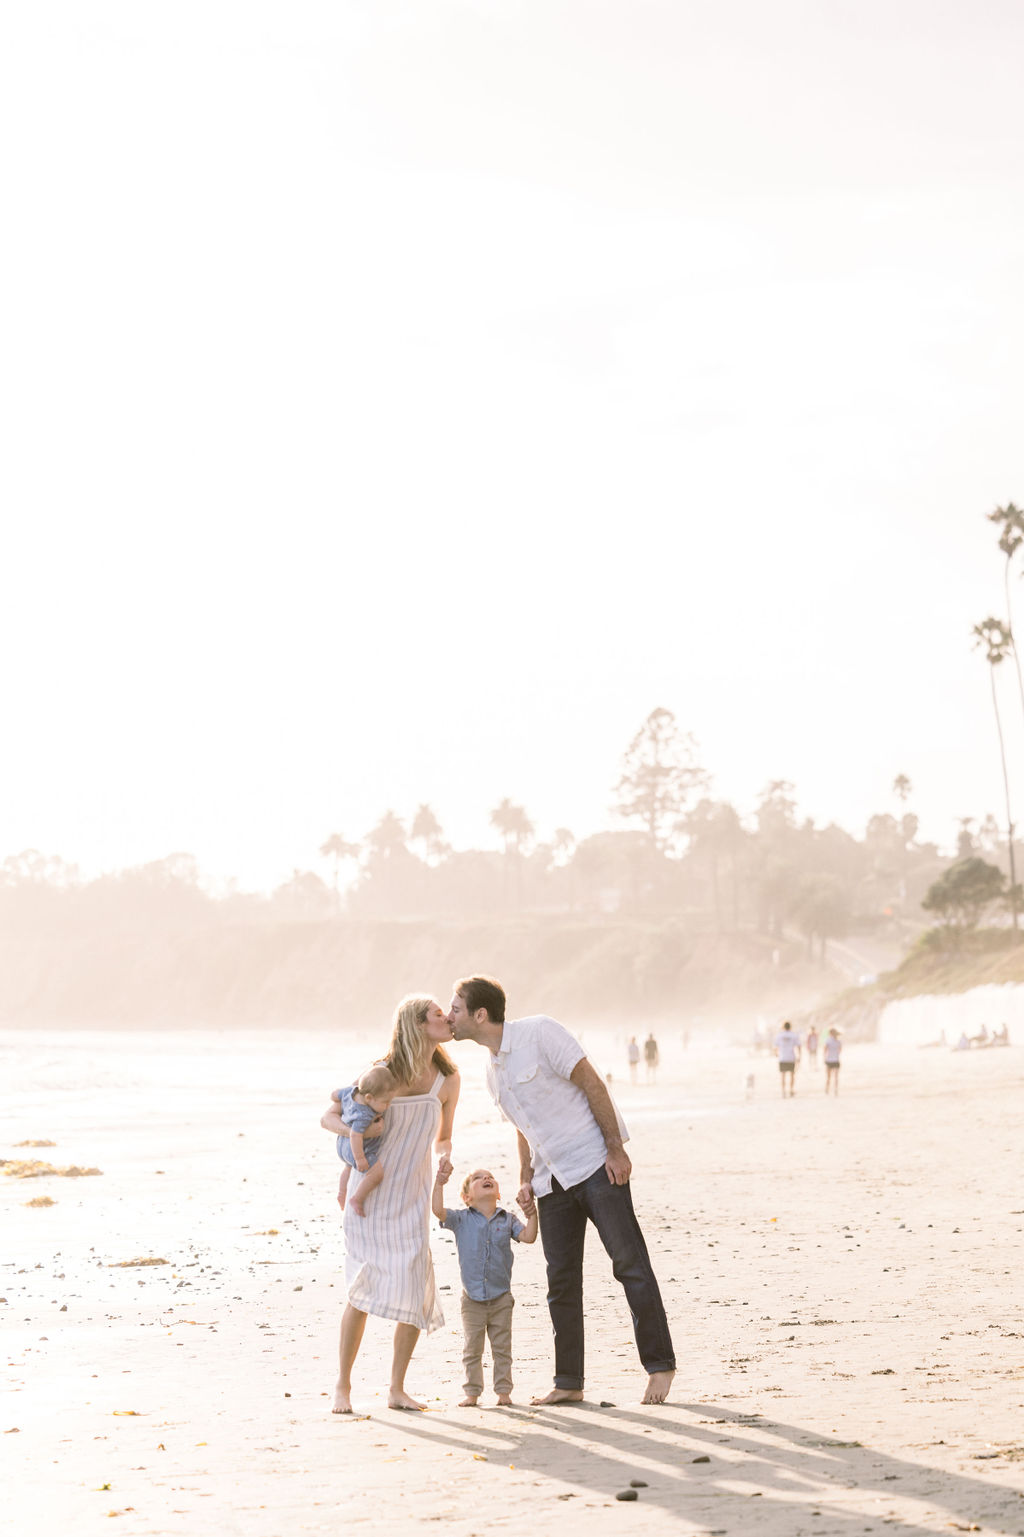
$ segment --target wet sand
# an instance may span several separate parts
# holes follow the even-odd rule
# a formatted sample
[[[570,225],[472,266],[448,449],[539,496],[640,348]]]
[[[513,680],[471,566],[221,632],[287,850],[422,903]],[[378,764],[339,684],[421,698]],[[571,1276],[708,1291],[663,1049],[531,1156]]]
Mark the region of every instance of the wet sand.
[[[558,1410],[525,1407],[551,1380],[541,1247],[516,1251],[516,1408],[460,1410],[461,1348],[455,1255],[447,1234],[432,1239],[447,1324],[420,1344],[408,1381],[430,1412],[412,1416],[385,1408],[389,1327],[370,1320],[355,1395],[365,1419],[328,1414],[342,1293],[334,1144],[316,1125],[329,1088],[360,1064],[329,1035],[209,1032],[3,1032],[0,1039],[7,1114],[0,1155],[102,1169],[94,1178],[0,1179],[4,1237],[0,1283],[7,1366],[3,1414],[4,1504],[18,1537],[61,1531],[283,1537],[359,1524],[470,1534],[611,1530],[790,1537],[877,1531],[1024,1533],[1024,1330],[1020,1301],[1024,1220],[1024,1049],[970,1053],[848,1046],[838,1101],[824,1098],[822,1070],[799,1069],[795,1099],[782,1102],[774,1064],[734,1048],[670,1050],[657,1084],[613,1084],[633,1134],[634,1194],[665,1294],[681,1368],[668,1406],[644,1409],[626,1309],[596,1238],[588,1246],[588,1401]],[[482,1096],[482,1052],[456,1047],[467,1084],[454,1147],[457,1170],[486,1161],[513,1192],[513,1139]],[[53,1139],[54,1149],[14,1148],[21,1139]],[[637,1480],[635,1504],[614,1499]]]

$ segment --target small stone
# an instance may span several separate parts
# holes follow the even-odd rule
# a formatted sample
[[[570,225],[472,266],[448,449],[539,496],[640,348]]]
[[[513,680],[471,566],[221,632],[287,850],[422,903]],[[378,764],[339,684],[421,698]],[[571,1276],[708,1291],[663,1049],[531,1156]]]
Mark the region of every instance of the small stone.
[[[616,1405],[609,1401],[603,1401],[603,1400],[599,1402],[599,1407],[603,1408],[616,1407]]]
[[[622,1502],[631,1501],[635,1501],[639,1498],[635,1488],[629,1488],[619,1492],[615,1495],[615,1499]]]
[[[636,1479],[632,1479],[630,1482],[630,1488],[641,1488],[648,1487],[647,1481]]]
[[[711,1459],[709,1455],[701,1455],[692,1459],[692,1463],[709,1463]]]

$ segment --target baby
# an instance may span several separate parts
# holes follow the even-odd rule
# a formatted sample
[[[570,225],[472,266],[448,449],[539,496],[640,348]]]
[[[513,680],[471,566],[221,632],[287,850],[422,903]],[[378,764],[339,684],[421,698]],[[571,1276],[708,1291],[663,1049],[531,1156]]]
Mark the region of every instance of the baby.
[[[352,1208],[360,1217],[365,1217],[365,1202],[383,1180],[384,1170],[378,1161],[380,1134],[367,1139],[364,1134],[373,1121],[385,1114],[398,1089],[397,1082],[387,1067],[378,1064],[362,1074],[356,1083],[334,1091],[330,1097],[339,1104],[342,1118],[350,1130],[350,1136],[339,1135],[337,1139],[338,1155],[346,1165],[340,1177],[337,1200],[340,1206],[345,1207],[349,1177],[353,1166],[365,1174],[357,1193],[351,1199]]]
[[[454,1233],[463,1287],[462,1310],[464,1337],[465,1397],[460,1407],[474,1407],[483,1390],[482,1358],[485,1336],[489,1338],[493,1364],[493,1384],[499,1406],[512,1405],[512,1313],[514,1302],[511,1292],[512,1242],[534,1243],[538,1230],[536,1203],[524,1205],[525,1224],[498,1206],[500,1191],[492,1174],[484,1168],[467,1175],[461,1187],[465,1210],[445,1208],[442,1188],[451,1174],[451,1163],[442,1158],[433,1188],[431,1209],[442,1225]]]

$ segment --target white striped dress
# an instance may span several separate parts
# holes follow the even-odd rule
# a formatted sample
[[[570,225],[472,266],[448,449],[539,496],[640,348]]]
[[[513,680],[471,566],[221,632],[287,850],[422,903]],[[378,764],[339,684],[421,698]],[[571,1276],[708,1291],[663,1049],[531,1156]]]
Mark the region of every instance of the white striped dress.
[[[427,1094],[395,1097],[387,1109],[378,1160],[385,1170],[383,1180],[367,1201],[366,1216],[361,1218],[352,1208],[351,1196],[357,1194],[363,1175],[352,1169],[343,1226],[346,1240],[345,1270],[349,1304],[364,1312],[433,1332],[445,1322],[437,1297],[429,1240],[429,1225],[432,1178],[432,1149],[440,1125],[441,1109],[438,1095],[444,1076],[439,1072]]]

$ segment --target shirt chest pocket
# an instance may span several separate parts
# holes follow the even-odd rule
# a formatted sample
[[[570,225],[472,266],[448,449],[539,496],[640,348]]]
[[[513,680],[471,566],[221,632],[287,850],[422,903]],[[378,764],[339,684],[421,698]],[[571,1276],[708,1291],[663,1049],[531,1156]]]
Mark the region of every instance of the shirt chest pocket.
[[[516,1062],[509,1076],[512,1083],[517,1089],[525,1089],[528,1093],[532,1087],[536,1088],[539,1068],[539,1055],[535,1052],[523,1054]]]

